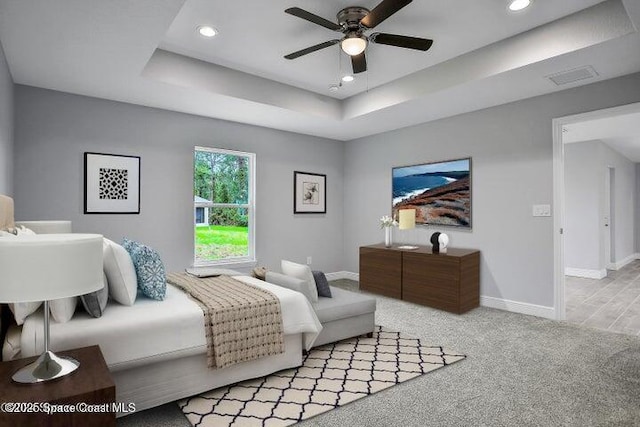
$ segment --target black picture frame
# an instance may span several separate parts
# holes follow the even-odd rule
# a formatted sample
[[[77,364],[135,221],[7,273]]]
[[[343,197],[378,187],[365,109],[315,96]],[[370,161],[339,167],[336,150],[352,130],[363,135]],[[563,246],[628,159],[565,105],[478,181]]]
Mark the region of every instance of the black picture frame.
[[[326,181],[326,175],[315,173],[298,171],[294,171],[294,195],[293,202],[294,214],[322,214],[326,213],[326,196],[327,192]]]
[[[124,155],[90,152],[84,152],[84,214],[140,214],[140,171],[141,160],[140,156]]]

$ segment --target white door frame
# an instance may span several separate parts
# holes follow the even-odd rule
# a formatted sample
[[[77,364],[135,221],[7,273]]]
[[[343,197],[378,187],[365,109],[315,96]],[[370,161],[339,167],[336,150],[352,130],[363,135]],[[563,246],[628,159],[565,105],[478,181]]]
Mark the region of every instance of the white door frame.
[[[613,234],[614,228],[614,223],[615,216],[614,211],[615,203],[612,203],[612,200],[615,196],[615,191],[611,186],[615,184],[615,166],[608,165],[605,172],[605,185],[604,210],[603,208],[604,214],[602,219],[603,223],[599,222],[603,235],[602,241],[603,241],[604,256],[603,263],[604,267],[608,270],[615,269],[615,261],[614,263],[615,250],[612,250],[615,243],[615,238]]]
[[[553,145],[553,189],[554,215],[553,219],[554,247],[554,303],[555,319],[560,320],[565,320],[566,316],[565,298],[564,249],[564,241],[562,233],[564,226],[564,208],[565,204],[564,183],[564,146],[562,141],[563,127],[568,124],[620,115],[640,112],[640,102],[616,107],[552,119]]]

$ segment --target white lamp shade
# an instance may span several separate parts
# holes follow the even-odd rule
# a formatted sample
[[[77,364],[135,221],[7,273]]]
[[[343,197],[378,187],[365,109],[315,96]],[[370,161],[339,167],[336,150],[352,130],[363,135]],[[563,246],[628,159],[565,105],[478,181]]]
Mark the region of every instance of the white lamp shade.
[[[365,50],[367,45],[367,41],[364,37],[348,37],[344,39],[341,43],[341,47],[344,52],[351,56],[359,55],[361,53]]]
[[[399,229],[412,229],[415,227],[415,223],[416,209],[402,209],[398,211],[399,213]]]
[[[42,301],[76,296],[99,290],[103,287],[103,251],[102,246],[103,236],[95,234],[50,234],[46,235],[22,236],[14,238],[0,238],[0,302],[5,303]]]

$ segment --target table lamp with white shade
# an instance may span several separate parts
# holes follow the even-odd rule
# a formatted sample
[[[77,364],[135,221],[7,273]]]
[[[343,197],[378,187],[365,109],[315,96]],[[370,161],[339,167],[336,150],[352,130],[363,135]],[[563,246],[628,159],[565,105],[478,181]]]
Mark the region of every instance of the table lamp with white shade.
[[[399,223],[399,230],[406,230],[415,228],[416,218],[416,209],[411,208],[409,209],[401,209],[398,211]],[[399,249],[410,250],[419,248],[416,246],[407,245],[399,246]]]
[[[402,230],[411,229],[415,228],[416,209],[401,209],[398,211],[399,219],[399,229]]]
[[[75,359],[55,355],[49,348],[49,300],[74,297],[96,291],[103,287],[103,236],[95,234],[50,234],[0,238],[0,303],[36,302],[44,300],[44,352],[36,361],[22,368],[13,375],[13,380],[22,383],[36,383],[62,377],[76,370],[80,364]]]

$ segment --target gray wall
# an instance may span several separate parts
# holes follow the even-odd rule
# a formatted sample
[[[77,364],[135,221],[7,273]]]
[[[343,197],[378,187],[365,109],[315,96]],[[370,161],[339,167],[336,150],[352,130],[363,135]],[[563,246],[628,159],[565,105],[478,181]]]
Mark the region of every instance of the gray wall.
[[[343,143],[324,139],[127,104],[16,85],[16,115],[15,188],[16,218],[26,220],[49,219],[71,219],[76,232],[98,232],[119,242],[124,235],[145,242],[159,250],[170,270],[177,270],[190,266],[193,261],[193,146],[205,146],[255,152],[257,160],[257,248],[258,263],[278,270],[280,258],[285,258],[304,263],[307,256],[313,256],[313,267],[330,272],[342,269],[343,177]],[[141,215],[83,215],[83,155],[85,151],[135,155],[141,156]],[[293,170],[327,174],[327,215],[292,215]]]
[[[565,267],[594,270],[604,270],[609,262],[605,256],[605,234],[609,230],[603,226],[606,213],[606,176],[609,172],[609,166],[614,169],[614,189],[611,229],[614,234],[612,239],[614,248],[612,255],[612,262],[621,262],[635,254],[636,182],[636,164],[599,140],[565,145]]]
[[[553,198],[552,175],[552,118],[559,117],[640,101],[640,73],[542,96],[348,142],[345,148],[345,266],[347,270],[358,271],[358,246],[383,241],[382,233],[378,226],[378,217],[390,213],[391,187],[391,167],[471,156],[473,160],[473,231],[463,231],[441,227],[419,228],[412,231],[396,233],[396,240],[411,243],[426,243],[432,231],[446,231],[450,236],[451,246],[476,248],[481,251],[481,295],[545,306],[553,306],[553,218],[532,217],[532,204],[551,204]]]
[[[258,173],[257,244],[259,262],[275,269],[281,257],[303,262],[308,255],[314,256],[314,267],[328,271],[358,271],[358,246],[383,241],[377,218],[390,212],[391,168],[396,166],[471,156],[473,160],[473,231],[431,227],[396,233],[396,241],[425,244],[433,230],[445,231],[451,236],[451,246],[477,248],[482,251],[481,295],[546,306],[553,306],[553,245],[552,218],[534,218],[531,214],[532,204],[552,204],[552,139],[551,122],[553,118],[640,101],[640,74],[636,74],[352,141],[345,144],[329,140],[142,107],[20,86],[16,86],[15,189],[18,219],[44,219],[67,218],[73,220],[76,231],[100,232],[116,240],[126,235],[146,242],[159,249],[171,269],[183,268],[192,262],[192,152],[194,144],[257,152]],[[86,151],[142,155],[142,215],[82,215],[82,154]],[[292,215],[292,170],[326,173],[328,177],[328,215]]]
[[[604,217],[604,209],[606,192],[604,188],[605,178],[609,167],[614,168],[614,206],[612,210],[614,217],[612,224],[614,245],[612,256],[614,263],[626,261],[635,254],[635,235],[636,199],[637,195],[635,171],[635,163],[605,144],[600,144],[600,168],[601,196],[601,217]],[[601,227],[601,241],[603,246],[605,229]],[[601,247],[601,253],[604,261],[604,247]]]
[[[600,229],[601,219],[600,193],[604,190],[604,181],[600,181],[600,161],[599,142],[595,141],[567,144],[564,147],[565,155],[564,171],[565,175],[565,268],[597,270],[605,269],[601,255]]]
[[[3,50],[0,44],[0,194],[13,195],[13,148],[14,144],[13,125],[13,83]]]

